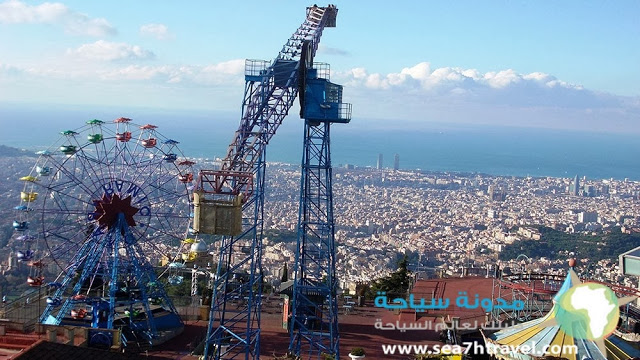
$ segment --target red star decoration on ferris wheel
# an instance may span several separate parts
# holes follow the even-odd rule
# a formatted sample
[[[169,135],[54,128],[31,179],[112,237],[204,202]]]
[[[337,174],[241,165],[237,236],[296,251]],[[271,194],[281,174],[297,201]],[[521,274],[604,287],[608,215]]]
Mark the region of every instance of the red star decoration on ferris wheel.
[[[96,219],[100,227],[105,227],[112,228],[116,223],[120,213],[124,213],[125,220],[128,226],[136,226],[134,216],[140,209],[131,205],[131,196],[121,199],[117,193],[110,196],[106,194],[103,194],[102,199],[94,201],[96,208]]]

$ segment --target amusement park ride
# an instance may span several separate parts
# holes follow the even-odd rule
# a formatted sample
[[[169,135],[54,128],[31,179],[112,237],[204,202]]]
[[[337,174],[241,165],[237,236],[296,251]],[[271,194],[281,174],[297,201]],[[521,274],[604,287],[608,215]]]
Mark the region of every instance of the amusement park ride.
[[[153,125],[136,125],[127,118],[121,118],[109,123],[94,119],[79,129],[63,131],[58,142],[48,149],[40,152],[40,157],[29,175],[20,179],[25,182],[14,226],[21,249],[16,253],[18,260],[30,266],[29,285],[46,291],[46,306],[40,317],[41,324],[83,326],[99,329],[122,329],[123,342],[152,345],[180,332],[184,327],[154,268],[155,256],[176,257],[171,252],[182,245],[190,220],[191,204],[190,195],[191,164],[177,161],[180,155],[176,141],[163,137]],[[112,334],[96,332],[92,339],[110,343]]]
[[[560,274],[538,273],[527,270],[526,265],[530,260],[527,256],[520,254],[515,261],[521,260],[522,269],[516,269],[515,273],[504,274],[498,269],[492,280],[492,300],[498,298],[510,301],[518,300],[524,304],[523,308],[510,310],[495,308],[488,314],[488,320],[494,323],[499,322],[510,323],[520,323],[540,318],[549,313],[553,306],[553,299],[565,281],[567,275]],[[588,283],[597,283],[607,286],[620,298],[628,296],[640,297],[640,291],[616,284],[606,283],[592,279],[584,278]],[[627,320],[632,316],[639,319],[636,308],[626,305],[621,313],[623,319]],[[572,270],[577,264],[577,260],[573,258],[568,261],[569,266]]]
[[[202,170],[194,177],[193,162],[185,159],[177,147],[178,142],[162,136],[155,125],[136,125],[127,117],[108,122],[94,119],[79,129],[62,131],[59,141],[40,155],[30,174],[21,178],[25,183],[13,225],[20,248],[16,253],[17,260],[29,265],[28,285],[46,291],[46,306],[39,319],[42,324],[83,326],[95,329],[93,340],[110,343],[112,334],[99,329],[121,329],[123,344],[156,344],[182,331],[183,324],[164,287],[182,283],[184,271],[191,271],[195,280],[202,273],[209,277],[212,294],[209,325],[204,344],[204,358],[209,359],[260,359],[260,316],[262,296],[262,247],[266,157],[266,147],[298,97],[300,102],[300,117],[304,119],[304,137],[297,244],[289,352],[318,359],[324,354],[339,357],[334,230],[330,151],[330,127],[332,123],[349,123],[352,105],[342,103],[342,86],[329,82],[329,65],[312,62],[324,28],[336,26],[337,8],[333,5],[322,7],[314,6],[307,8],[306,18],[272,62],[247,60],[245,70],[246,83],[241,122],[219,170]],[[211,237],[217,250],[217,268],[209,273],[185,269],[185,264],[194,260],[206,245],[196,238],[201,235]],[[165,262],[167,279],[160,279],[153,264]]]
[[[260,316],[262,284],[262,244],[266,147],[299,95],[301,115],[305,120],[300,201],[290,351],[297,354],[305,353],[318,359],[322,353],[338,356],[338,342],[334,238],[329,131],[331,123],[348,123],[351,115],[351,105],[342,103],[342,86],[330,83],[328,65],[314,64],[313,60],[324,27],[335,27],[337,12],[336,6],[318,7],[307,7],[307,17],[272,62],[248,60],[245,67],[245,90],[241,122],[219,170],[200,170],[194,193],[194,228],[196,232],[218,235],[218,266],[214,279],[210,319],[204,354],[206,359],[258,359],[260,344]],[[249,274],[245,281],[239,274]]]

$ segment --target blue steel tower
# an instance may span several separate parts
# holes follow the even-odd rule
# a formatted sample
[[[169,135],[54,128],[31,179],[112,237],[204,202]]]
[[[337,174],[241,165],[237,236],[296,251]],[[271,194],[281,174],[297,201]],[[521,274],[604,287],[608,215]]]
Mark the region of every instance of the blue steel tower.
[[[245,91],[242,109],[242,119],[219,170],[204,170],[200,172],[194,193],[194,215],[193,232],[215,235],[215,243],[218,249],[218,260],[217,269],[212,279],[212,299],[208,329],[205,341],[204,359],[259,359],[260,339],[260,320],[262,281],[262,247],[266,146],[289,111],[300,89],[299,78],[306,73],[306,58],[312,59],[317,49],[324,27],[335,27],[337,11],[335,6],[320,7],[314,6],[307,8],[306,19],[286,43],[273,62],[248,60],[245,69]]]
[[[332,355],[339,359],[339,344],[337,294],[338,285],[335,265],[336,261],[333,208],[332,183],[332,171],[330,151],[330,129],[332,123],[349,123],[351,116],[351,104],[342,103],[342,86],[329,82],[329,68],[327,64],[313,64],[309,62],[302,70],[300,89],[301,116],[305,119],[297,243],[292,304],[290,352],[306,359],[321,359],[323,354]]]

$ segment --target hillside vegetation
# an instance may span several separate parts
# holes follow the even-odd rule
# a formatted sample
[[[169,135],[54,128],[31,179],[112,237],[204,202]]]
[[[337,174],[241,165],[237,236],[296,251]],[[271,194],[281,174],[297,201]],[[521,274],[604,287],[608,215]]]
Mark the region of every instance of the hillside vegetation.
[[[615,259],[620,254],[636,247],[640,246],[640,234],[627,234],[621,233],[620,228],[614,228],[609,232],[597,235],[570,234],[547,227],[539,226],[538,228],[541,234],[541,240],[520,240],[506,246],[500,254],[499,259],[504,260],[515,259],[518,255],[523,254],[531,258],[537,258],[544,257],[551,260],[562,259],[566,258],[569,252],[573,252],[577,256],[581,258],[588,258],[594,261],[605,259]]]

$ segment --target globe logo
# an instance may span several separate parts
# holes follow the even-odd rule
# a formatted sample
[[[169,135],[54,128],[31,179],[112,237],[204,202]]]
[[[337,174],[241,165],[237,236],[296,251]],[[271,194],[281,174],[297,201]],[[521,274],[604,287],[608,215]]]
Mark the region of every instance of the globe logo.
[[[583,339],[595,341],[606,337],[614,331],[617,325],[619,317],[619,302],[614,292],[606,286],[596,283],[583,283],[574,285],[558,298],[555,317],[557,323],[565,333],[577,339]]]

